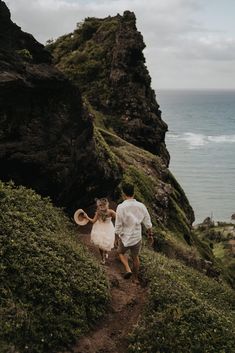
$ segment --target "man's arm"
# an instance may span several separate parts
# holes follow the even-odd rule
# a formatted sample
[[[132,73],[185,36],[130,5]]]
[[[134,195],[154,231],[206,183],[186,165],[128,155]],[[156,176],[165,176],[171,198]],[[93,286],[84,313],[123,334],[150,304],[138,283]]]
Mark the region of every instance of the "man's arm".
[[[145,205],[143,205],[144,213],[143,223],[145,226],[147,230],[147,235],[151,237],[153,235],[152,230],[152,224],[150,216],[148,211]]]
[[[152,224],[150,216],[148,211],[145,205],[143,205],[144,214],[143,223],[147,229],[148,229],[152,228]]]
[[[121,210],[119,206],[118,206],[116,210],[115,228],[115,234],[120,235],[118,234],[122,234],[123,230],[123,224],[121,214]]]
[[[120,210],[119,205],[116,210],[115,227],[115,247],[118,247],[118,243],[119,235],[122,234],[123,228],[122,223],[122,219],[120,214]]]

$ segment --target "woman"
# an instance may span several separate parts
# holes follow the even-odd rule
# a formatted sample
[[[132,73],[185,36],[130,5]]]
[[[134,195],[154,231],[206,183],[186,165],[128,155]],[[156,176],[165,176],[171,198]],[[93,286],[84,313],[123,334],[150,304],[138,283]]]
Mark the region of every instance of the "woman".
[[[109,203],[106,198],[102,198],[96,200],[97,209],[94,218],[90,218],[86,213],[85,216],[89,221],[93,223],[91,234],[91,242],[98,246],[101,256],[101,263],[105,265],[106,258],[108,257],[108,253],[114,246],[115,236],[115,232],[114,227],[112,222],[112,218],[115,219],[116,214],[113,210],[109,208]]]

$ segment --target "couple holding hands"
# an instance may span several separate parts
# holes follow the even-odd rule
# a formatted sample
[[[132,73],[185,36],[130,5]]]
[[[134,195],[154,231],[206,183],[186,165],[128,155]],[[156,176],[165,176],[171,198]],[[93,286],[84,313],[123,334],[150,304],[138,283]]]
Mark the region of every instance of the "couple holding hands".
[[[97,200],[97,209],[94,218],[90,218],[86,213],[81,214],[84,220],[83,224],[86,224],[88,220],[93,223],[91,234],[91,242],[98,246],[101,256],[101,263],[104,264],[108,256],[108,252],[117,244],[117,252],[120,259],[125,268],[124,278],[129,279],[132,275],[138,280],[138,272],[140,264],[139,256],[142,240],[142,229],[141,224],[143,223],[147,229],[147,233],[148,237],[152,238],[152,225],[149,213],[145,205],[134,198],[134,185],[130,184],[124,184],[122,187],[124,201],[117,206],[116,212],[109,208],[108,200],[104,198]],[[128,258],[124,255],[129,249],[130,251],[133,262],[133,272],[129,265]],[[115,220],[115,228],[112,221],[112,220]],[[76,212],[75,214],[75,222],[76,220]]]

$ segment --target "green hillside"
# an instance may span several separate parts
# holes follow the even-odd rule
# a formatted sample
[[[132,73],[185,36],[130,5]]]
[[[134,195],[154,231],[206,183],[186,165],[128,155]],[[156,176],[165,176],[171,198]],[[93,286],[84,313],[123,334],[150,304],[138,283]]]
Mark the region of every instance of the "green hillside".
[[[230,353],[234,352],[235,331],[235,292],[225,284],[208,278],[204,275],[177,262],[159,254],[154,254],[149,251],[145,251],[143,258],[144,267],[143,278],[150,286],[149,302],[141,319],[130,338],[130,353],[153,353],[157,352],[172,353]]]
[[[61,210],[55,208],[48,199],[44,199],[31,190],[9,184],[0,183],[0,247],[1,251],[0,264],[0,320],[1,324],[0,339],[0,352],[5,353],[14,351],[36,353],[56,352],[61,348],[71,345],[80,335],[84,333],[103,315],[109,299],[107,282],[103,272],[85,248],[76,242],[76,234],[69,221]]]

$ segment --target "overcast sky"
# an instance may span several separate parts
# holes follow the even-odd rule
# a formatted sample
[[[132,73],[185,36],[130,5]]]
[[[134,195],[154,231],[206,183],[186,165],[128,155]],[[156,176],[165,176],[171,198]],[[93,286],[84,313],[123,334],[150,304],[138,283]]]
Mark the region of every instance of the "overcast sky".
[[[76,23],[81,21],[86,17],[104,17],[111,15],[121,14],[126,10],[134,11],[137,18],[137,27],[142,32],[146,45],[145,54],[149,71],[152,78],[152,87],[157,90],[164,88],[192,88],[235,89],[235,0],[5,0],[12,13],[12,20],[18,24],[24,31],[32,33],[38,41],[45,43],[47,39],[56,38],[75,29]]]

